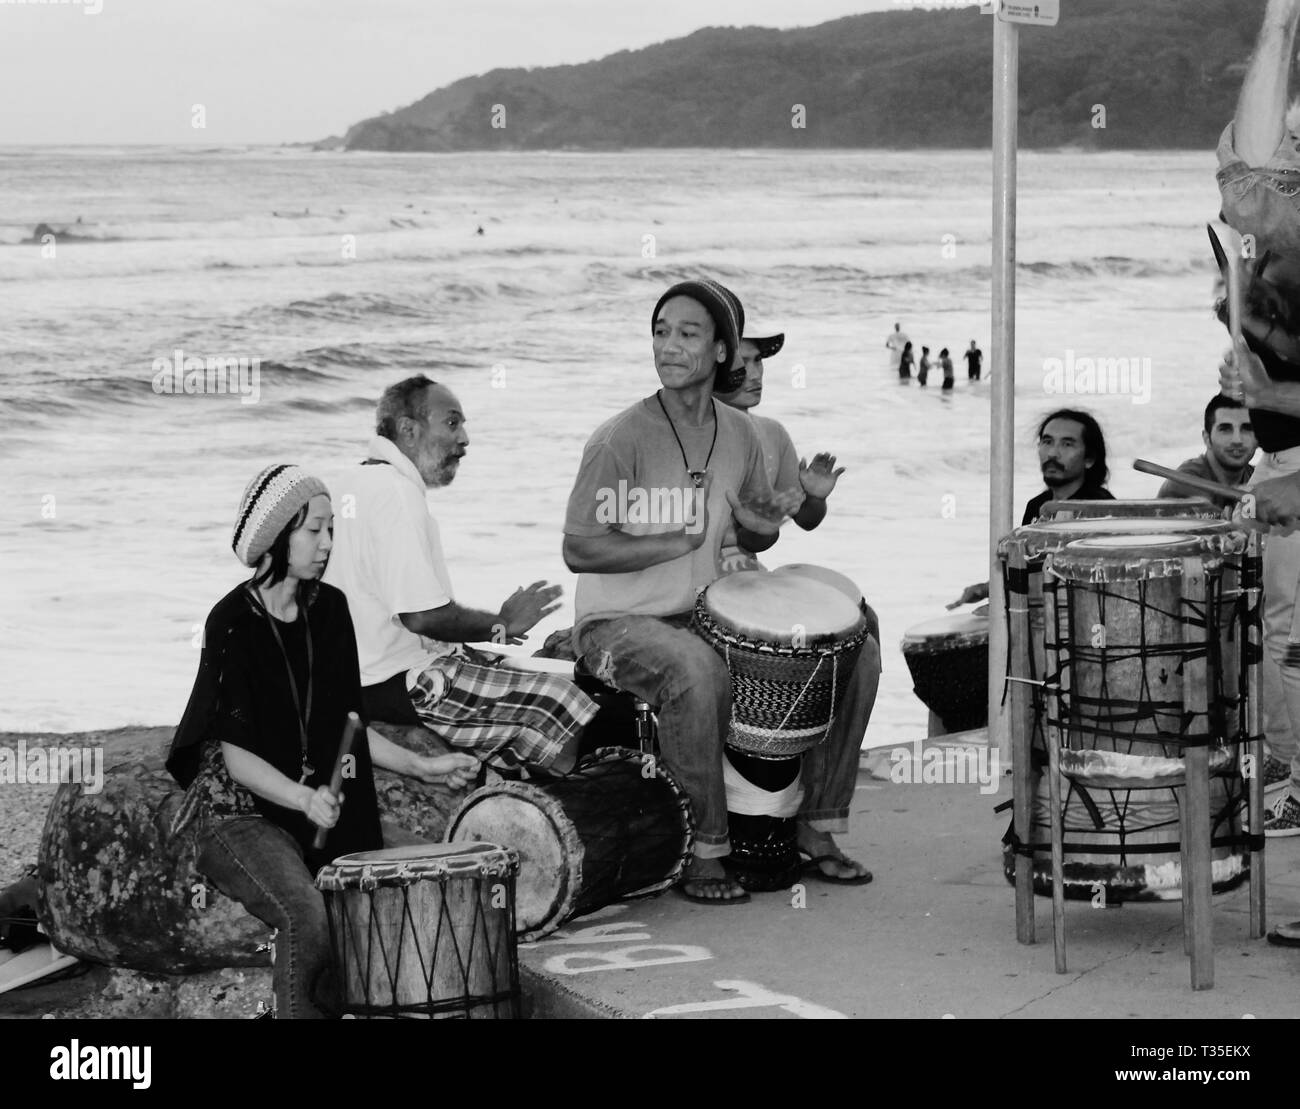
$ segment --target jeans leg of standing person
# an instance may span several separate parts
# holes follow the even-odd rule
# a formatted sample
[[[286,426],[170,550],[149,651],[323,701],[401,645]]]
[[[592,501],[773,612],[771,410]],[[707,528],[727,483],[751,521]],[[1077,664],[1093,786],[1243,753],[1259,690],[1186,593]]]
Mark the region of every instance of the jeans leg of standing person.
[[[312,997],[319,977],[330,967],[331,953],[327,918],[322,894],[316,888],[298,843],[288,833],[260,815],[217,820],[199,842],[198,868],[221,892],[243,904],[252,914],[277,930],[273,976],[278,1019],[317,1019],[326,1017]]]
[[[804,755],[802,772],[805,795],[798,818],[816,831],[833,834],[847,833],[849,811],[857,781],[861,747],[876,697],[881,669],[879,648],[875,640],[868,636],[851,671],[836,718],[826,739]]]
[[[1290,718],[1286,703],[1280,667],[1270,651],[1264,650],[1261,664],[1262,707],[1263,725],[1268,757],[1289,764],[1291,769],[1290,790],[1300,800],[1300,743],[1290,727]]]
[[[690,800],[695,827],[695,855],[700,858],[720,858],[730,853],[725,790],[722,773],[722,751],[731,716],[730,675],[721,658],[705,641],[685,627],[688,615],[662,619],[646,616],[623,616],[592,621],[582,627],[575,640],[579,655],[595,678],[657,706],[661,758]]]
[[[1281,701],[1270,714],[1270,745],[1292,753],[1291,795],[1300,801],[1300,757],[1296,757],[1300,733],[1300,623],[1296,614],[1297,597],[1300,592],[1300,530],[1285,536],[1272,530],[1265,539],[1263,563],[1263,594],[1264,649],[1276,664],[1282,695]],[[1250,485],[1300,472],[1300,447],[1266,455],[1254,474]]]

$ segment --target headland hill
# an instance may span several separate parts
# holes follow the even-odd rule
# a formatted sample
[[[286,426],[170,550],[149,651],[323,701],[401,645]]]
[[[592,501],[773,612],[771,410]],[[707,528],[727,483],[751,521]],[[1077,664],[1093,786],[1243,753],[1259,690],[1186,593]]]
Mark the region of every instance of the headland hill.
[[[501,69],[455,81],[398,110],[360,121],[342,135],[314,144],[317,149],[401,152],[560,150],[603,151],[644,148],[939,149],[987,148],[991,142],[992,18],[974,7],[868,13],[798,29],[706,28],[674,40],[576,65]],[[1211,149],[1231,116],[1265,0],[1064,0],[1056,28],[1021,28],[1019,146],[1032,149]]]

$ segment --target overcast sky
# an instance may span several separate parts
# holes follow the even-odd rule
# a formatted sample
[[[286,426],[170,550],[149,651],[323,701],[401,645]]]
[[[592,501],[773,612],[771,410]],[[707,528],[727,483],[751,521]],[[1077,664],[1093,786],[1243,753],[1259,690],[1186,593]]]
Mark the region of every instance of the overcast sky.
[[[685,35],[704,26],[758,25],[782,28],[813,25],[855,13],[914,6],[905,0],[659,0],[641,4],[620,0],[400,0],[62,0],[0,1],[0,143],[236,143],[309,141],[340,133],[355,121],[405,105],[459,78],[502,67],[577,63]],[[206,109],[205,130],[191,127],[192,105]]]

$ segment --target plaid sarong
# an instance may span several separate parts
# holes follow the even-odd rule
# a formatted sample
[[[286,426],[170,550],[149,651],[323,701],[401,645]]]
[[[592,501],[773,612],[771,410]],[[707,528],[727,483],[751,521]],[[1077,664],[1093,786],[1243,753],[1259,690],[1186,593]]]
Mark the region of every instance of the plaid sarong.
[[[506,761],[567,772],[575,762],[576,738],[600,707],[573,682],[557,675],[500,668],[475,662],[473,658],[492,659],[497,657],[469,651],[435,660],[417,675],[408,693],[421,722],[452,747],[466,749],[483,761],[502,755]]]

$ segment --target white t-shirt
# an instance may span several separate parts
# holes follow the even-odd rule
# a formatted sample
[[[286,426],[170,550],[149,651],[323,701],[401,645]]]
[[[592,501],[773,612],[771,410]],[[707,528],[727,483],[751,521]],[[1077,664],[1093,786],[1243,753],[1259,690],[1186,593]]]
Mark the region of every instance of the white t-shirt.
[[[372,685],[456,651],[459,645],[426,638],[407,630],[398,615],[442,607],[454,600],[437,523],[427,508],[426,488],[413,463],[389,440],[378,436],[370,444],[369,457],[380,462],[353,466],[333,491],[334,523],[333,548],[323,580],[345,592],[355,629],[362,685]]]
[[[891,367],[896,371],[899,367],[903,351],[909,340],[908,336],[900,331],[896,331],[889,336],[886,345],[890,351]]]

